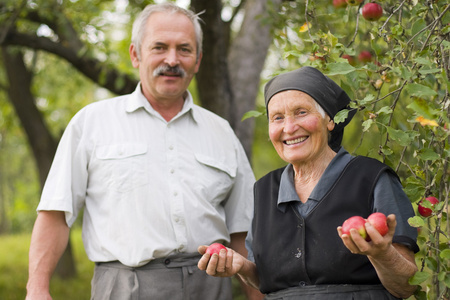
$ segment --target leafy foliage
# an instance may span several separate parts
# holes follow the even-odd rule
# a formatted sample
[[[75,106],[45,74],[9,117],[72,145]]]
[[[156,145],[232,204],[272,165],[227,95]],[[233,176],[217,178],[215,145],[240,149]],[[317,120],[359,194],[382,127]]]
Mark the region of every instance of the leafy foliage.
[[[450,189],[449,108],[450,104],[449,93],[449,56],[450,6],[447,1],[378,1],[384,12],[379,21],[368,21],[362,17],[361,12],[364,2],[359,6],[334,7],[331,0],[326,6],[320,1],[288,1],[280,14],[284,17],[280,22],[272,54],[276,59],[275,74],[307,65],[316,67],[339,83],[354,101],[351,108],[359,110],[344,139],[344,146],[357,154],[372,156],[384,161],[399,173],[409,198],[415,207],[420,200],[433,194],[441,202],[435,206],[432,216],[428,218],[418,215],[410,220],[411,225],[418,228],[420,252],[416,256],[420,271],[411,279],[411,283],[421,284],[415,295],[416,299],[448,299],[450,287],[449,235],[448,206]],[[343,111],[335,117],[335,122],[343,122],[349,111]]]

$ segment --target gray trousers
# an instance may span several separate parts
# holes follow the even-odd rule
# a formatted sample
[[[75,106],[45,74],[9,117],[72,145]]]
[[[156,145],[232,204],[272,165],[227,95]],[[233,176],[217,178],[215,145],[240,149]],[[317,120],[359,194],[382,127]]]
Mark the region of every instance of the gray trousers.
[[[206,272],[198,269],[197,264],[200,257],[198,254],[188,256],[171,256],[153,261],[148,264],[141,267],[135,268],[125,266],[118,262],[96,263],[94,274],[92,281],[91,300],[139,300],[144,299],[167,300],[232,300],[231,278],[218,278],[207,275]]]
[[[381,285],[346,285],[315,285],[294,287],[290,288],[266,295],[265,300],[355,300],[353,299],[362,300],[394,300],[399,299],[392,295]]]

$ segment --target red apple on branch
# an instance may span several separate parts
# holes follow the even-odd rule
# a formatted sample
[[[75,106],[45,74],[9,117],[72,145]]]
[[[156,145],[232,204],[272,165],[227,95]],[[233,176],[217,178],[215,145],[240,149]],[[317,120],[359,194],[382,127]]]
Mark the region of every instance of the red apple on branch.
[[[207,253],[211,255],[211,256],[215,253],[219,254],[220,250],[225,249],[226,251],[226,247],[223,245],[219,243],[214,243],[207,247],[205,254],[206,253]]]
[[[363,0],[346,0],[347,4],[352,6],[356,6],[363,2]]]
[[[365,19],[369,21],[376,21],[381,18],[382,14],[383,16],[383,11],[382,7],[378,3],[372,2],[365,4],[362,9],[362,14]]]
[[[342,55],[342,59],[343,58],[347,59],[348,63],[353,66],[355,65],[355,61],[354,57],[347,54],[343,54],[345,55]]]
[[[346,0],[333,0],[333,6],[336,8],[342,8],[347,6],[347,4]]]
[[[429,217],[432,213],[432,208],[435,207],[433,206],[439,202],[439,200],[438,199],[432,196],[425,198],[425,200],[421,200],[418,205],[418,211],[421,216],[425,217]],[[423,201],[427,201],[431,204],[431,208],[426,207],[423,205]]]
[[[367,63],[371,61],[372,60],[372,56],[371,52],[367,50],[363,50],[363,52],[362,50],[358,56],[359,61],[363,63]]]

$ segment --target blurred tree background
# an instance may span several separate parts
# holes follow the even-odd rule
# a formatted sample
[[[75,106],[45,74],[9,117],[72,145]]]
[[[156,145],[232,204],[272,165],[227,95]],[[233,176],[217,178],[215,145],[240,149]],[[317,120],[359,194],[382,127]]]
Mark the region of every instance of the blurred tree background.
[[[226,118],[236,131],[250,157],[257,178],[284,164],[278,157],[268,140],[266,119],[261,95],[263,84],[274,75],[306,65],[317,67],[340,84],[355,101],[352,108],[359,111],[346,130],[343,143],[345,148],[356,155],[367,155],[385,162],[396,170],[414,207],[427,197],[434,196],[440,201],[432,207],[424,202],[423,206],[433,209],[430,216],[418,215],[410,220],[411,225],[418,228],[420,252],[416,256],[419,271],[410,282],[421,285],[412,299],[449,299],[450,267],[448,204],[450,189],[449,172],[449,123],[450,5],[446,0],[380,0],[369,9],[369,1],[355,1],[354,6],[338,0],[315,1],[311,0],[194,0],[177,2],[204,14],[200,15],[205,22],[204,57],[201,70],[190,88],[200,104]],[[0,0],[0,235],[0,246],[19,247],[29,237],[36,215],[35,211],[41,189],[59,138],[71,117],[82,107],[91,102],[128,92],[135,87],[137,74],[129,62],[128,50],[132,22],[136,14],[151,1],[135,0]],[[61,286],[83,286],[88,291],[90,276],[86,276],[85,265],[73,260],[83,256],[81,241],[76,234],[72,242],[75,251],[67,253],[68,266],[59,270],[59,277],[83,278],[81,283],[55,278],[55,291]],[[26,273],[19,280],[4,282],[0,276],[0,299],[23,299]],[[15,264],[23,266],[22,273],[26,272],[27,249],[15,251]],[[335,117],[336,123],[346,117],[346,111]],[[21,242],[12,242],[13,235],[19,237]],[[383,14],[377,18],[380,6]]]

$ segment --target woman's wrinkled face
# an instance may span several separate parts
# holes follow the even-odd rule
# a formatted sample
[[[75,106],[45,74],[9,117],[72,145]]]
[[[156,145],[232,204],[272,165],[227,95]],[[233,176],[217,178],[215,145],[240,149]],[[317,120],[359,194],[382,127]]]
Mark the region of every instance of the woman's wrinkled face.
[[[269,136],[271,141],[279,156],[285,161],[294,165],[312,162],[323,154],[329,148],[328,143],[328,134],[334,127],[334,123],[323,111],[314,99],[307,94],[296,90],[289,90],[275,94],[268,103]]]

